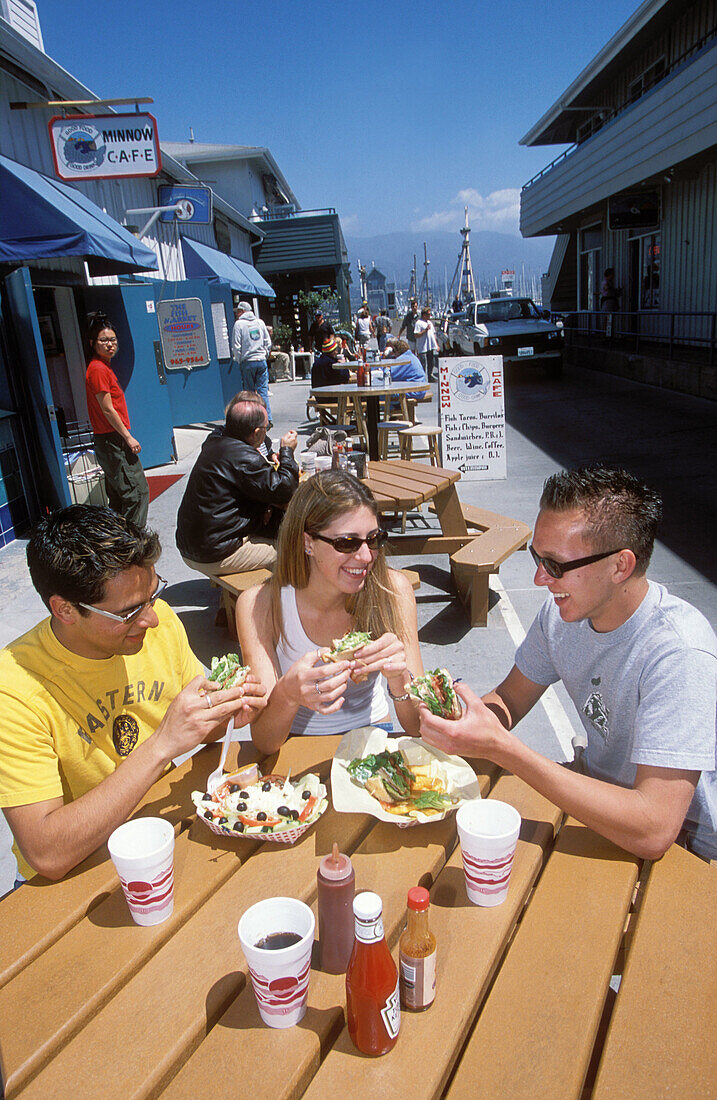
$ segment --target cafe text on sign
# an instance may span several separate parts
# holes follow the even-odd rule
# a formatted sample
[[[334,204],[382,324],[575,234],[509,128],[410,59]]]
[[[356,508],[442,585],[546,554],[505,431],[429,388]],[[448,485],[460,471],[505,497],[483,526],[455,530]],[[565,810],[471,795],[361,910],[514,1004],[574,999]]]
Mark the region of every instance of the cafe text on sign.
[[[463,478],[469,480],[501,479],[507,477],[503,372],[503,362],[500,356],[445,357],[439,360],[440,416],[442,430],[442,461],[444,466],[460,470]]]
[[[150,114],[131,113],[95,116],[86,115],[53,117],[48,124],[56,175],[63,180],[120,178],[125,177],[151,177],[160,174],[161,159],[156,119]]]

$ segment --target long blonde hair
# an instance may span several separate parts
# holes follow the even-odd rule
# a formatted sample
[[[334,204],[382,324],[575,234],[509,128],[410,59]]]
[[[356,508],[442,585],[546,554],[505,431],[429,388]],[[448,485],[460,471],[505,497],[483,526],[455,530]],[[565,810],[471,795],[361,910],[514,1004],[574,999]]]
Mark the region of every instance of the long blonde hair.
[[[285,638],[280,594],[283,587],[290,586],[298,590],[308,586],[310,575],[310,564],[304,548],[304,533],[319,533],[338,517],[363,506],[372,510],[378,524],[378,507],[369,489],[353,475],[339,469],[315,474],[300,485],[289,504],[279,530],[277,546],[277,562],[271,579],[266,582],[270,587],[274,635],[276,639]],[[398,605],[396,593],[386,561],[386,551],[383,545],[379,550],[362,588],[355,596],[347,597],[346,609],[353,618],[357,629],[370,632],[375,639],[387,631],[401,636],[406,633]]]

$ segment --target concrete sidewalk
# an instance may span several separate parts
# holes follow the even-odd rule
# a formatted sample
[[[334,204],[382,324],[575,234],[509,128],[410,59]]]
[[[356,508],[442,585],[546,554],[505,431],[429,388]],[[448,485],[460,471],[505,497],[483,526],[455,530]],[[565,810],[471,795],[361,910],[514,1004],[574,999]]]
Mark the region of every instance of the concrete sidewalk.
[[[533,523],[543,480],[558,468],[596,460],[623,464],[660,490],[665,500],[665,521],[649,575],[700,609],[715,627],[717,620],[717,597],[713,542],[717,493],[717,404],[592,372],[568,367],[562,380],[546,380],[541,372],[525,368],[508,376],[506,390],[508,477],[505,481],[459,483],[460,499]],[[511,668],[514,651],[542,602],[544,593],[533,586],[533,567],[529,555],[521,551],[508,560],[492,583],[493,594],[488,627],[471,629],[453,594],[446,556],[393,558],[395,565],[416,569],[423,580],[417,596],[420,641],[425,668],[445,665],[479,692],[493,688]],[[166,598],[185,624],[192,648],[206,666],[214,654],[226,652],[232,646],[226,631],[213,626],[219,597],[206,578],[187,569],[174,545],[175,516],[184,491],[184,478],[162,493],[150,506],[149,522],[161,535],[164,550],[159,569],[169,582]],[[0,644],[5,644],[36,623],[46,612],[28,580],[22,541],[0,550],[0,597],[4,611],[0,632]],[[572,706],[559,685],[519,726],[525,742],[554,759],[569,757],[573,723]],[[314,427],[304,418],[309,382],[298,381],[272,385],[273,439],[276,444],[283,432],[293,427],[305,438]],[[210,426],[198,425],[177,430],[179,462],[149,473],[187,473]],[[13,869],[5,823],[0,814],[0,896],[11,885]],[[438,411],[434,386],[434,402],[419,413],[425,423],[437,423]]]

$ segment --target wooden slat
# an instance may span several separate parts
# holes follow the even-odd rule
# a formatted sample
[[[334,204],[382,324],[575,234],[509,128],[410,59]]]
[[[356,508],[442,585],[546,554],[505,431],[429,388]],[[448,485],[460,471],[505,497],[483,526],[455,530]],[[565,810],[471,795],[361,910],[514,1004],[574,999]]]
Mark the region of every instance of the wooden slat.
[[[475,537],[469,543],[453,554],[451,560],[456,565],[462,565],[480,572],[496,572],[499,565],[518,549],[525,545],[530,535],[530,529],[521,524],[514,527],[492,528]]]
[[[180,1067],[245,985],[247,969],[237,938],[237,919],[251,904],[269,895],[290,896],[310,902],[315,894],[317,859],[329,852],[334,839],[350,853],[372,822],[360,815],[339,815],[329,809],[306,837],[300,839],[293,848],[265,843],[204,905],[86,1025],[82,1032],[61,1048],[51,1063],[26,1087],[22,1097],[63,1096],[68,1081],[73,1082],[73,1096],[124,1100],[128,1096],[155,1095]]]
[[[715,949],[717,906],[717,870],[674,844],[660,861],[653,864],[636,921],[624,973],[610,1023],[593,1094],[594,1100],[651,1100],[655,1097],[717,1097],[717,956]]]
[[[448,468],[438,467],[412,461],[395,459],[378,462],[369,462],[369,473],[375,468],[383,468],[387,471],[399,473],[404,477],[408,476],[424,484],[430,484],[438,488],[456,483],[461,476],[459,471]]]
[[[460,1061],[447,1095],[451,1098],[499,1097],[556,1100],[580,1096],[637,876],[638,861],[571,819],[563,829]]]
[[[117,876],[104,845],[60,882],[50,882],[38,875],[2,901],[3,934],[0,938],[0,988],[21,970],[76,924],[97,904],[118,886]],[[196,789],[197,768],[208,775],[218,763],[220,749],[215,746],[209,746],[199,754],[162,777],[143,798],[135,815],[160,815],[176,825],[192,816],[191,790]]]
[[[551,845],[555,828],[562,817],[561,811],[513,776],[503,776],[495,785],[490,795],[514,804],[524,818],[506,902],[497,908],[480,908],[467,900],[460,850],[457,846],[431,891],[430,923],[438,944],[437,996],[433,1006],[425,1013],[402,1012],[399,1041],[391,1052],[378,1060],[358,1056],[345,1028],[306,1092],[307,1099],[331,1096],[400,1096],[407,1092],[416,1099],[440,1096],[464,1039],[543,862],[544,850]]]

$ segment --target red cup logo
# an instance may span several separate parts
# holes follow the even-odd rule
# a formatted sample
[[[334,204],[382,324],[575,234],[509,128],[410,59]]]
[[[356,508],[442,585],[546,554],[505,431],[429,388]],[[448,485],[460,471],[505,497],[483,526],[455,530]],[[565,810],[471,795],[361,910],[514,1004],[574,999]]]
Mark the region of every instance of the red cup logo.
[[[463,865],[467,883],[472,890],[487,895],[498,894],[505,889],[511,873],[514,851],[494,859],[479,859],[474,857],[462,850]]]
[[[311,960],[310,955],[304,966],[298,975],[283,975],[279,977],[266,977],[250,967],[250,973],[256,998],[260,1008],[266,1015],[284,1016],[298,1008],[306,999],[309,983]]]
[[[144,914],[163,908],[173,891],[173,862],[169,867],[163,871],[150,881],[138,880],[128,882],[120,878],[128,904],[131,910]]]

